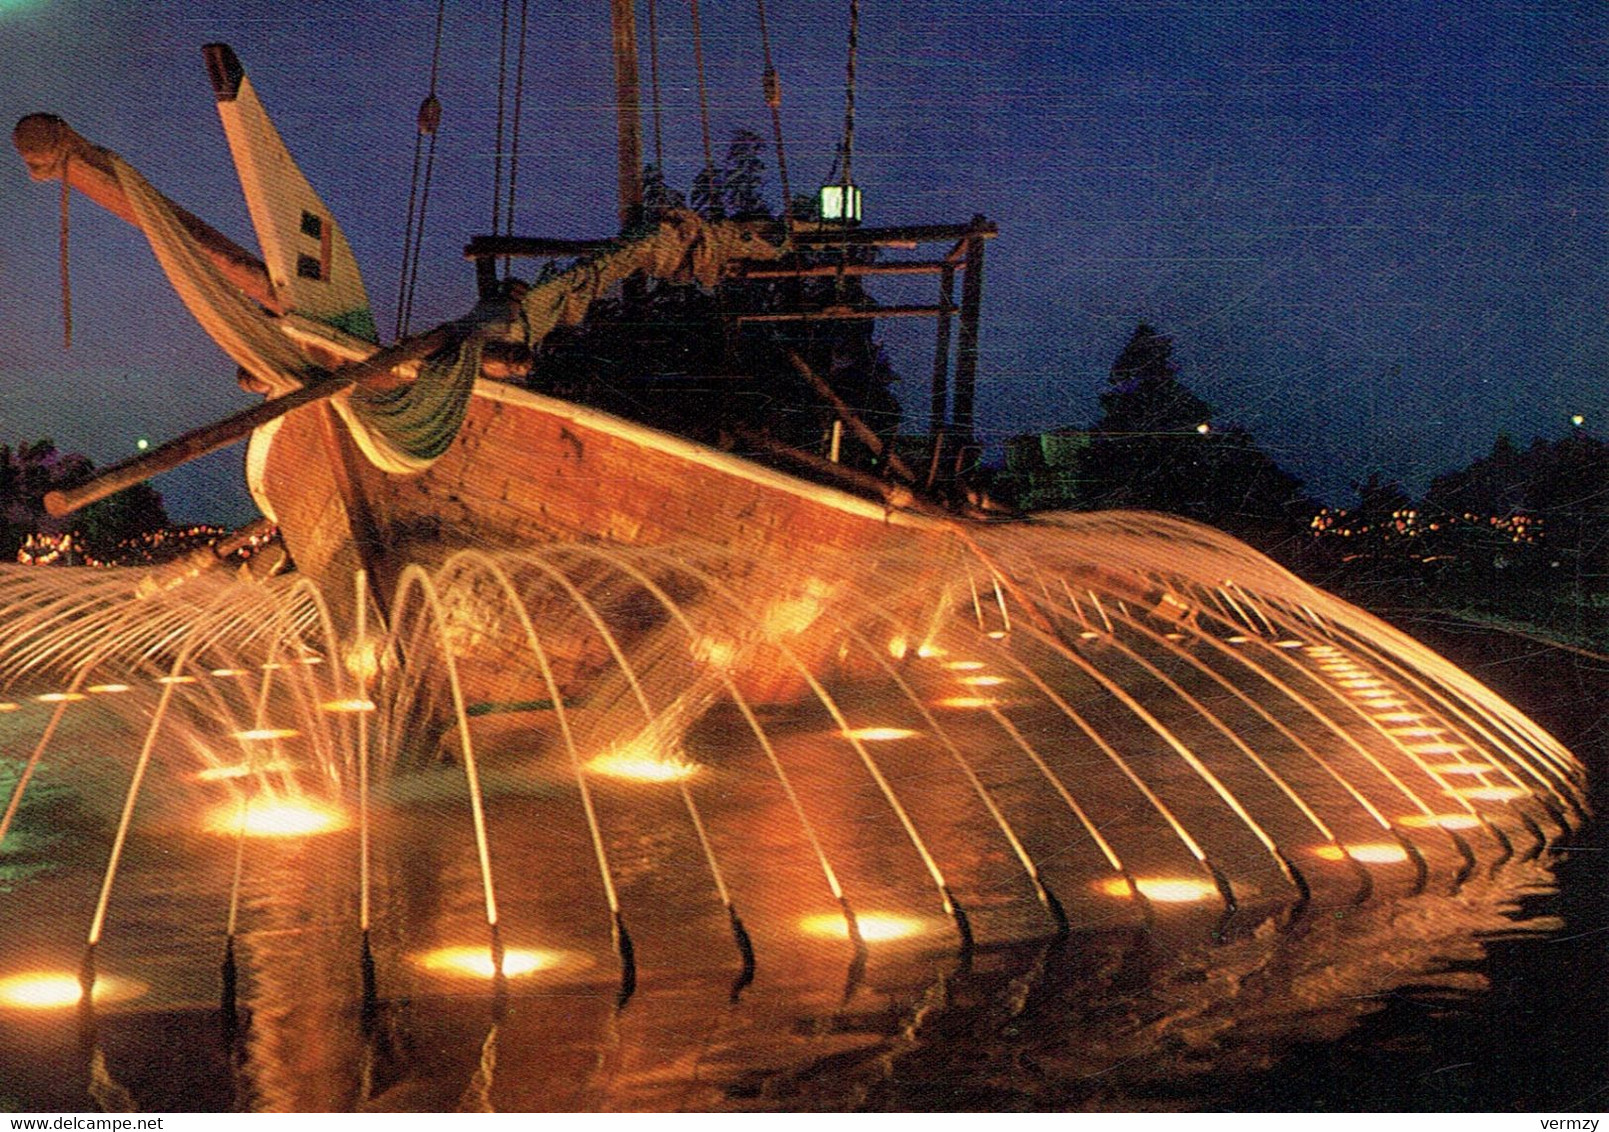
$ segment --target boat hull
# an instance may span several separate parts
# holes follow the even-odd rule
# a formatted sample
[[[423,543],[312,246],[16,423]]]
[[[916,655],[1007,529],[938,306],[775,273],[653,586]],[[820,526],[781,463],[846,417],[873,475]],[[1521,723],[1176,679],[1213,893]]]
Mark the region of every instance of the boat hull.
[[[672,549],[711,575],[710,586],[749,610],[762,638],[745,640],[732,676],[745,696],[760,703],[793,700],[844,651],[842,633],[816,623],[833,597],[862,582],[870,563],[917,553],[938,572],[957,523],[902,512],[587,407],[484,380],[477,382],[463,426],[448,452],[420,475],[388,475],[364,459],[332,408],[315,404],[292,412],[255,437],[247,468],[253,494],[278,525],[299,571],[319,581],[341,624],[348,624],[356,571],[366,570],[381,601],[409,601],[408,567],[438,570],[458,556],[479,552],[489,560],[560,546]],[[472,703],[498,705],[552,699],[527,644],[529,632],[507,603],[495,599],[495,572],[486,572],[477,585],[456,588],[436,611]],[[540,609],[529,610],[557,667],[562,694],[582,694],[587,682],[617,662],[586,626],[566,635]],[[623,649],[655,631],[677,633],[662,603],[619,631]]]

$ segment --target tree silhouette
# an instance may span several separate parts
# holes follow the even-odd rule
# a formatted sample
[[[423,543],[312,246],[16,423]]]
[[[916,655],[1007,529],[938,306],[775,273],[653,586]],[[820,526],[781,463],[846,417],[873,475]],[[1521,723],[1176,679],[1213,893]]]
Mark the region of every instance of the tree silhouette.
[[[1159,510],[1215,524],[1267,547],[1293,535],[1314,509],[1297,480],[1277,466],[1242,427],[1216,428],[1211,424],[1212,407],[1179,381],[1172,339],[1141,321],[1116,359],[1099,400],[1104,413],[1093,429],[1092,442],[1083,455],[1082,477],[1096,506]]]

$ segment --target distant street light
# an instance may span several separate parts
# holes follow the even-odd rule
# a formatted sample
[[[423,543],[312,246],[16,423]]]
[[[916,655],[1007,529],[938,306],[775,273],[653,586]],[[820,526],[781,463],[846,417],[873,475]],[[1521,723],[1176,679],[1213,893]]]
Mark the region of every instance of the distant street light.
[[[1210,423],[1204,422],[1195,427],[1197,432],[1202,435],[1207,435],[1211,430]]]
[[[1584,425],[1585,418],[1584,415],[1578,413],[1573,415],[1571,418],[1572,425],[1576,427],[1580,427]]]

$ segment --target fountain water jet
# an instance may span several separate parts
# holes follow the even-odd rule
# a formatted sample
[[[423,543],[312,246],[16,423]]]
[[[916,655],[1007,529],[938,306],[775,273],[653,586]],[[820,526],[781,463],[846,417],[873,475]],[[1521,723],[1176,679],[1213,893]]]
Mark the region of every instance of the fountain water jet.
[[[508,1071],[519,1041],[593,1044],[592,1034],[659,1031],[718,976],[736,1044],[783,1058],[772,1019],[852,1013],[874,992],[912,1005],[907,1038],[986,981],[1014,946],[1039,949],[1012,977],[1013,1018],[1059,968],[1119,944],[1092,995],[1174,952],[1232,966],[1314,946],[1337,908],[1362,925],[1396,902],[1467,933],[1436,885],[1447,881],[1467,907],[1493,908],[1537,881],[1551,836],[1585,815],[1580,767],[1542,730],[1432,653],[1211,531],[1155,516],[1088,515],[915,538],[845,570],[748,561],[717,547],[479,549],[409,566],[382,603],[354,578],[347,625],[310,579],[197,579],[139,597],[129,575],[0,570],[8,807],[0,825],[0,853],[41,867],[0,899],[0,922],[32,970],[61,969],[73,936],[149,987],[141,1003],[173,1009],[209,998],[194,958],[223,944],[226,1005],[237,1006],[245,1073],[275,1105],[314,1095],[365,1105],[432,1081],[481,1106],[564,1096],[553,1070]],[[432,954],[490,973],[491,1026],[467,1024],[448,1061],[407,1063],[399,1033],[451,1035],[468,998]],[[272,800],[298,798],[349,815],[353,827],[258,841],[241,820]],[[147,897],[166,883],[186,886],[187,925],[157,955]],[[66,796],[84,811],[82,846],[37,847]],[[662,783],[610,779],[607,757],[644,751]],[[572,1019],[547,1015],[543,987],[592,1003]],[[312,1042],[321,1085],[298,1081],[290,1050]],[[230,817],[214,850],[194,819],[214,808]],[[357,1043],[364,1081],[341,1082],[342,1043]],[[628,1072],[587,1085],[622,1099],[641,1086]],[[316,963],[293,964],[282,940],[315,948]],[[362,1006],[363,1025],[342,1038],[345,1011]],[[1426,927],[1425,965],[1446,939]],[[95,1008],[117,1014],[100,977]]]

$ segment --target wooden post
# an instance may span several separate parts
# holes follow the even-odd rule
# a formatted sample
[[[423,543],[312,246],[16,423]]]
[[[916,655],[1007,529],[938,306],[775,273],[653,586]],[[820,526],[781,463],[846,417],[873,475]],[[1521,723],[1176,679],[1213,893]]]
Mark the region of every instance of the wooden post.
[[[957,347],[954,406],[952,419],[954,430],[965,446],[974,441],[974,404],[983,277],[984,239],[981,232],[985,226],[984,218],[980,215],[974,217],[972,228],[967,237]]]
[[[611,0],[611,19],[617,102],[619,211],[622,232],[631,229],[641,221],[643,201],[640,93],[634,6],[634,0]]]

